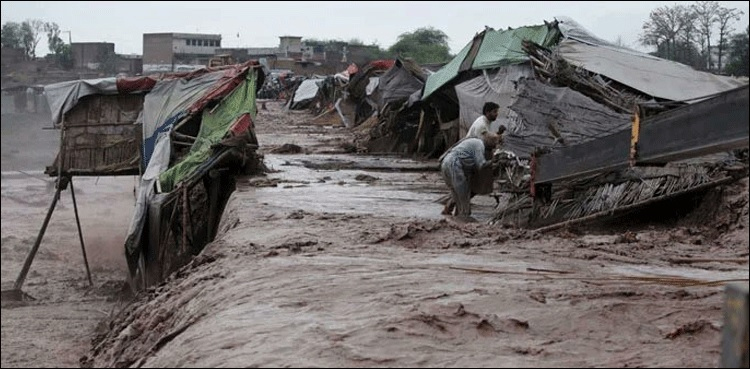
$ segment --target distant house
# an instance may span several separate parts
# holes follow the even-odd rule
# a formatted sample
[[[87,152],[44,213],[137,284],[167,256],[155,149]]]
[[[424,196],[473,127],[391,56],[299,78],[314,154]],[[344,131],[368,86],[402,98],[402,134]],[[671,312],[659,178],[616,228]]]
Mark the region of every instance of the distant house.
[[[143,72],[159,72],[176,71],[193,69],[197,66],[205,66],[211,57],[215,55],[217,49],[221,49],[221,34],[169,33],[148,33],[143,35]]]
[[[107,42],[75,42],[71,44],[71,51],[74,63],[74,68],[81,69],[99,69],[99,65],[105,56],[115,53],[115,44]]]
[[[118,73],[125,73],[131,76],[141,74],[143,71],[143,59],[141,55],[134,55],[122,54],[118,55],[117,70]]]

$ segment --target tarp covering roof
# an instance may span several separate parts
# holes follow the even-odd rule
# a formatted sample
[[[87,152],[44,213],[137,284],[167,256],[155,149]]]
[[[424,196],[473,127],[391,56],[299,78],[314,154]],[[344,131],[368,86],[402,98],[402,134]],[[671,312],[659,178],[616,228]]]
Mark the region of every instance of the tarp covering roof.
[[[503,148],[512,151],[518,156],[527,157],[538,147],[558,147],[578,144],[602,137],[630,126],[630,115],[617,113],[582,94],[567,87],[553,87],[532,79],[521,79],[518,83],[518,92],[510,108],[519,116],[517,128],[506,134]]]
[[[45,86],[45,91],[52,115],[52,122],[55,126],[59,125],[62,120],[64,114],[77,104],[80,99],[88,95],[101,94],[111,95],[118,93],[116,82],[116,78],[106,78],[87,80],[79,80],[62,82]]]
[[[406,100],[416,91],[420,90],[424,84],[428,74],[419,67],[414,61],[408,60],[397,60],[393,66],[384,74],[380,78],[378,88],[380,92],[380,98],[378,102],[382,108],[387,103]]]
[[[689,66],[660,58],[623,47],[619,47],[596,36],[568,17],[558,17],[555,22],[506,30],[497,31],[489,28],[475,36],[457,56],[437,72],[428,78],[422,96],[423,100],[456,78],[462,71],[489,69],[526,62],[528,58],[522,47],[522,42],[526,40],[544,47],[556,47],[562,58],[571,64],[582,68],[590,72],[604,76],[647,95],[663,99],[679,101],[693,99],[728,90],[744,84],[737,79],[695,70]],[[476,47],[478,40],[480,45]]]
[[[546,47],[557,40],[558,30],[551,24],[528,26],[505,30],[496,30],[489,28],[478,35],[452,60],[437,72],[428,78],[423,94],[423,99],[428,98],[431,94],[456,77],[462,70],[461,65],[470,65],[469,69],[476,70],[494,68],[502,66],[522,63],[530,60],[522,48],[522,42],[527,40]],[[479,48],[475,55],[470,55],[472,47],[477,37],[481,38]]]
[[[62,121],[63,115],[75,106],[82,97],[99,94],[104,95],[109,95],[150,92],[159,81],[176,80],[188,81],[206,74],[219,72],[226,80],[230,80],[235,66],[230,67],[208,68],[202,68],[191,72],[179,73],[158,74],[140,77],[114,77],[95,79],[67,81],[48,85],[44,88],[51,111],[52,122],[56,127]],[[216,95],[225,95],[238,84],[223,84],[212,93]],[[200,103],[189,110],[193,112],[201,109]],[[208,101],[216,97],[204,96]]]
[[[488,101],[498,103],[500,107],[498,118],[491,125],[491,130],[496,131],[499,125],[507,127],[509,133],[514,132],[516,127],[515,121],[517,118],[514,112],[508,108],[515,100],[517,82],[521,79],[534,76],[530,65],[509,65],[490,71],[484,70],[482,75],[456,85],[455,89],[459,101],[460,113],[459,137],[464,137],[473,122],[482,115],[483,105]]]
[[[543,46],[547,46],[549,36],[553,36],[558,33],[555,28],[551,28],[546,25],[539,25],[537,26],[527,26],[501,31],[487,30],[475,59],[472,64],[472,69],[481,69],[494,68],[505,65],[519,64],[528,61],[528,57],[522,48],[522,41],[527,40]]]
[[[303,81],[295,92],[292,102],[293,102],[293,105],[304,101],[312,99],[316,97],[320,88],[319,84],[325,80],[322,78],[319,79],[308,79]]]
[[[155,147],[157,137],[162,132],[169,132],[174,124],[188,114],[190,108],[204,96],[209,88],[216,85],[225,73],[220,71],[206,74],[190,80],[179,79],[161,80],[155,86],[146,96],[144,100],[143,119],[143,136],[144,142],[142,159],[144,168],[147,167]]]
[[[471,49],[472,43],[469,43],[447,64],[428,78],[425,84],[424,90],[422,94],[422,99],[425,99],[438,89],[458,76],[459,70],[461,65]]]
[[[171,191],[177,183],[194,172],[197,167],[209,159],[213,145],[221,141],[232,126],[236,124],[249,125],[256,113],[255,99],[256,89],[256,73],[248,73],[245,80],[225,98],[219,104],[215,109],[206,109],[202,111],[203,115],[199,133],[188,155],[159,176],[160,183],[163,191]]]

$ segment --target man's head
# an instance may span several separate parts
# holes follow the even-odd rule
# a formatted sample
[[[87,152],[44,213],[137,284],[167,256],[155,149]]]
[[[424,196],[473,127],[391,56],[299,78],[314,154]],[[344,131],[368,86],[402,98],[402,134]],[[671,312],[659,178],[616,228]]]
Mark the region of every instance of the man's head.
[[[491,122],[497,119],[499,112],[499,105],[493,102],[486,102],[483,107],[482,112],[485,117]]]

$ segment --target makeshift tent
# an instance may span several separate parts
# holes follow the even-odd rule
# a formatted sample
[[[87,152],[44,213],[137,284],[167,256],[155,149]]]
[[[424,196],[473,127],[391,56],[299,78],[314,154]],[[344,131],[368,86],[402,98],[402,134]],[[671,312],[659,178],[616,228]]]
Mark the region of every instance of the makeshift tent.
[[[522,48],[523,41],[530,41],[545,46],[549,46],[557,42],[560,33],[552,23],[544,25],[521,27],[515,29],[501,30],[496,30],[489,28],[478,34],[462,51],[440,70],[429,77],[426,82],[422,97],[423,100],[427,99],[436,91],[442,88],[458,77],[461,72],[472,70],[478,70],[495,68],[503,66],[523,63],[530,60]]]
[[[175,185],[195,171],[197,167],[208,160],[211,154],[213,146],[221,141],[229,133],[230,129],[240,127],[247,130],[257,112],[255,104],[256,78],[255,73],[250,73],[227,97],[220,101],[216,108],[209,110],[203,110],[200,130],[195,143],[191,148],[190,153],[179,162],[160,175],[161,189],[167,191],[173,189]]]
[[[303,80],[295,90],[293,95],[286,104],[287,108],[293,110],[312,109],[313,113],[317,114],[332,104],[337,94],[337,83],[335,78],[331,77],[319,77],[315,77]]]
[[[481,116],[484,103],[492,101],[500,105],[499,118],[491,124],[491,130],[496,131],[501,124],[507,128],[509,133],[514,133],[520,125],[517,121],[517,116],[509,107],[515,101],[516,87],[520,79],[532,77],[534,71],[527,65],[509,65],[489,71],[484,70],[481,75],[456,85],[455,88],[460,107],[460,127],[459,131],[460,137],[464,137],[472,123]]]
[[[630,125],[630,114],[617,113],[586,96],[567,87],[553,87],[531,79],[521,79],[518,83],[518,92],[509,108],[517,117],[517,124],[512,133],[506,134],[503,149],[511,151],[521,157],[529,157],[536,148],[554,148],[578,144],[622,130]]]
[[[413,94],[422,88],[427,77],[430,73],[424,70],[412,60],[403,60],[397,59],[393,66],[384,73],[380,78],[378,89],[380,95],[378,101],[380,108],[387,104],[406,100]]]
[[[215,68],[204,68],[193,72],[157,75],[137,78],[113,78],[59,83],[45,87],[50,104],[53,122],[59,126],[71,110],[94,95],[123,95],[142,94],[142,105],[135,124],[142,127],[142,141],[140,154],[142,175],[133,218],[125,244],[127,260],[132,276],[138,268],[138,260],[144,257],[144,245],[149,244],[152,262],[161,262],[166,252],[152,253],[161,247],[164,240],[161,233],[144,238],[147,217],[156,199],[171,201],[171,208],[177,210],[175,203],[182,202],[183,209],[190,209],[188,192],[202,179],[207,180],[208,171],[217,165],[226,165],[226,159],[233,153],[246,154],[236,150],[258,145],[253,132],[252,121],[255,114],[255,94],[264,76],[257,63],[249,62],[244,64]],[[176,241],[182,250],[189,250],[185,242],[194,247],[200,247],[207,242],[205,234],[211,234],[211,225],[190,226],[190,215],[183,211],[181,215],[183,237],[181,242]],[[154,224],[162,223],[171,229],[175,216],[167,222],[163,219],[152,219]],[[221,205],[220,196],[208,199],[211,209]],[[178,200],[176,189],[183,189],[186,195],[182,201]],[[199,222],[216,222],[209,216],[204,216]],[[170,265],[159,270],[165,273],[177,265]],[[219,183],[221,178],[206,182]],[[189,141],[172,142],[178,138]],[[203,235],[198,229],[208,229]]]
[[[555,140],[530,140],[531,136],[538,136],[542,132],[523,132],[530,127],[539,127],[539,121],[527,122],[528,115],[522,116],[518,111],[535,108],[534,101],[523,102],[518,99],[532,99],[531,95],[521,93],[518,87],[521,81],[528,78],[542,80],[551,92],[558,86],[572,88],[590,98],[597,105],[596,112],[609,109],[612,114],[631,113],[635,105],[649,100],[697,102],[709,95],[734,88],[744,83],[736,79],[698,71],[681,64],[613,45],[595,36],[569,18],[558,18],[561,20],[540,25],[498,31],[488,28],[476,35],[457,56],[436,73],[428,77],[420,99],[430,107],[426,110],[439,110],[442,121],[424,122],[428,128],[459,117],[459,137],[463,137],[473,121],[481,115],[481,106],[489,100],[501,105],[500,115],[492,129],[501,124],[507,126],[506,142],[521,142],[524,137],[527,141],[521,154],[527,155],[532,144],[551,143]],[[588,137],[594,138],[620,127],[621,120],[611,120],[608,127]],[[565,110],[571,106],[558,106],[559,115],[573,115],[577,109]],[[550,125],[543,137],[552,138],[559,134]],[[586,131],[586,121],[582,119],[579,124],[570,119],[567,126],[581,124],[580,131]],[[549,54],[546,59],[540,58],[540,53]],[[567,140],[580,141],[582,137]],[[574,102],[573,106],[583,106]]]
[[[381,92],[380,83],[381,85],[380,77],[395,64],[395,60],[378,60],[370,63],[363,68],[357,70],[350,78],[348,82],[341,89],[341,97],[336,100],[335,107],[344,125],[349,128],[357,126],[367,119],[376,115],[380,109]]]

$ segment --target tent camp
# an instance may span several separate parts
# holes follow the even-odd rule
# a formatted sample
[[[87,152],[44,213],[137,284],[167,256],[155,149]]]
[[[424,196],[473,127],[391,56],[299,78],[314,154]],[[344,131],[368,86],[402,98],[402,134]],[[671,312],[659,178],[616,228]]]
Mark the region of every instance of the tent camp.
[[[614,131],[628,124],[628,117],[635,104],[647,101],[658,103],[677,102],[681,104],[693,103],[713,94],[740,86],[744,83],[733,78],[697,71],[685,65],[613,45],[593,35],[570,18],[560,17],[555,21],[537,25],[501,30],[487,28],[479,33],[449,62],[426,80],[420,96],[423,121],[405,122],[373,139],[393,138],[405,125],[423,126],[422,130],[413,130],[414,134],[423,135],[409,139],[432,144],[414,145],[410,151],[433,156],[453,144],[457,138],[464,136],[470,125],[480,115],[483,103],[489,100],[500,104],[502,112],[493,126],[506,125],[506,143],[520,155],[527,156],[536,147],[550,148],[584,142]],[[581,109],[594,109],[595,114],[581,115]]]

